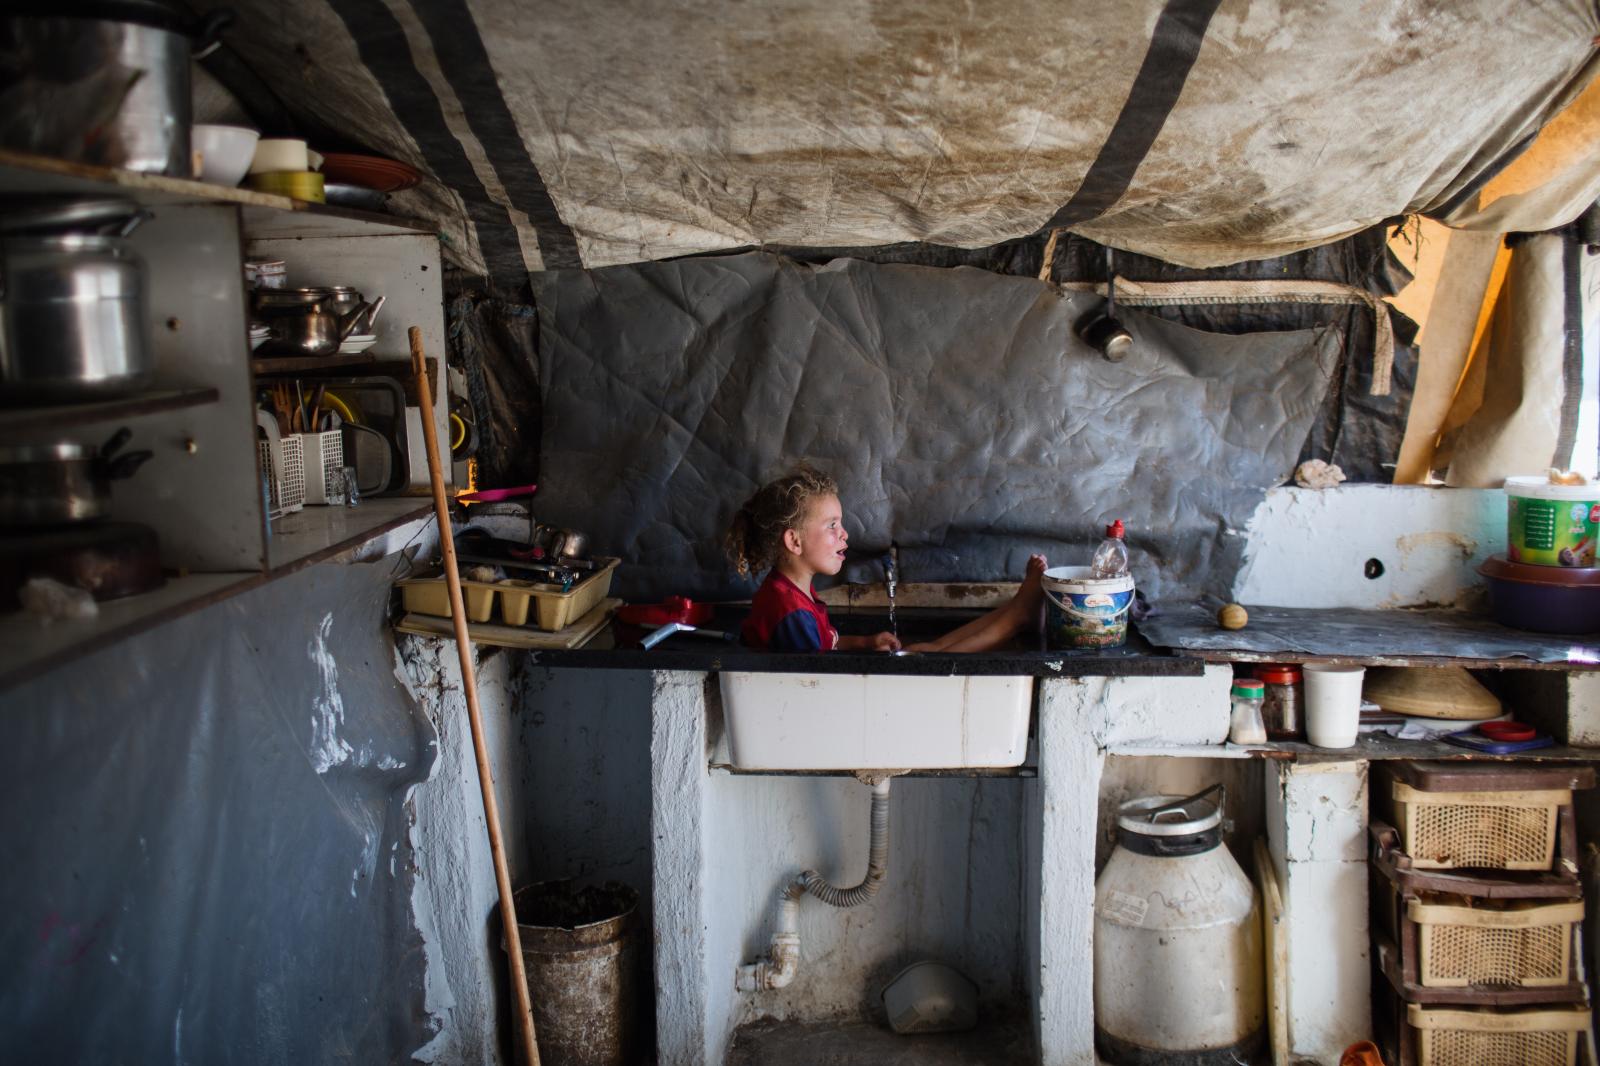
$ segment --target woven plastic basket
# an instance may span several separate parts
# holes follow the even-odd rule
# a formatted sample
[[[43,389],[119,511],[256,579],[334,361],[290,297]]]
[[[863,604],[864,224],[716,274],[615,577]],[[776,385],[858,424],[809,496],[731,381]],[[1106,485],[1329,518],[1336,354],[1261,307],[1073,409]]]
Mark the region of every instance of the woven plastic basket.
[[[1484,986],[1537,987],[1561,986],[1575,980],[1572,965],[1575,926],[1583,921],[1584,907],[1582,901],[1519,902],[1509,906],[1469,906],[1413,900],[1407,902],[1406,916],[1418,926],[1418,967],[1421,984],[1431,987],[1460,988]]]
[[[1392,784],[1396,818],[1404,850],[1418,869],[1487,868],[1514,870],[1546,870],[1552,867],[1559,809],[1571,801],[1571,790],[1488,791],[1484,792],[1423,791],[1397,780]]]
[[[1408,1005],[1407,1022],[1417,1033],[1417,1066],[1577,1066],[1580,1040],[1589,1025],[1587,1010],[1581,1007],[1541,1009],[1509,1012],[1440,1009]]]

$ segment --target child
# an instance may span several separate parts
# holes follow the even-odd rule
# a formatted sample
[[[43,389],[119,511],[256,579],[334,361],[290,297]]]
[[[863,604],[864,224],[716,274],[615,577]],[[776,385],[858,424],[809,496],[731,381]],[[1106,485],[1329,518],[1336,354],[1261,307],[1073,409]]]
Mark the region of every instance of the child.
[[[727,533],[726,548],[741,576],[768,569],[741,632],[742,642],[751,647],[781,651],[899,651],[900,641],[889,631],[861,637],[841,636],[830,624],[825,606],[816,600],[812,582],[816,574],[836,575],[843,566],[848,538],[834,480],[804,464],[794,472],[761,488],[738,510]],[[932,642],[909,646],[908,651],[946,652],[991,650],[1004,644],[1036,619],[1042,602],[1043,556],[1029,558],[1026,577],[1016,596],[1006,604]]]

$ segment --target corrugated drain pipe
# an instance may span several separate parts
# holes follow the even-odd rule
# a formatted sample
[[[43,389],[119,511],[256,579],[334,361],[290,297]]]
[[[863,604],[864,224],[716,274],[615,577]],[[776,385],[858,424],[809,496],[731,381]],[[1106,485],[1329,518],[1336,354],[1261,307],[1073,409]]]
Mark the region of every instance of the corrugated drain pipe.
[[[886,877],[889,840],[889,797],[891,777],[866,777],[862,779],[873,787],[868,870],[862,882],[850,888],[834,887],[813,870],[804,871],[779,892],[776,927],[767,956],[738,969],[736,986],[741,992],[784,988],[792,981],[798,968],[800,948],[798,925],[800,899],[808,892],[828,904],[843,908],[853,907],[874,898]]]

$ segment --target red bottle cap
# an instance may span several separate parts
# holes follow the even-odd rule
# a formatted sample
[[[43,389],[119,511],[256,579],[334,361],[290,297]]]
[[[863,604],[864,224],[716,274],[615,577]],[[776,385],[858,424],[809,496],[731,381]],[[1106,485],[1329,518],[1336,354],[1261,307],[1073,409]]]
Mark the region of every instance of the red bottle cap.
[[[1254,676],[1263,682],[1275,684],[1290,684],[1299,683],[1302,679],[1302,673],[1299,667],[1291,664],[1265,664],[1254,668]]]
[[[1105,535],[1110,538],[1123,539],[1125,535],[1124,523],[1119,518],[1106,528]]]

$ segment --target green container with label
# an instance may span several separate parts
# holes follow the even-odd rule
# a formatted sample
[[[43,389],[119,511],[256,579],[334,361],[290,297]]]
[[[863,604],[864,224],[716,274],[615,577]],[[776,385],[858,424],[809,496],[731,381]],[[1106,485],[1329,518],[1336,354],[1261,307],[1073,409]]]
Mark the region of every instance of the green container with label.
[[[1537,565],[1586,568],[1595,566],[1597,541],[1600,537],[1600,485],[1571,486],[1551,484],[1545,477],[1512,477],[1506,479],[1508,527],[1507,557],[1509,561]]]

